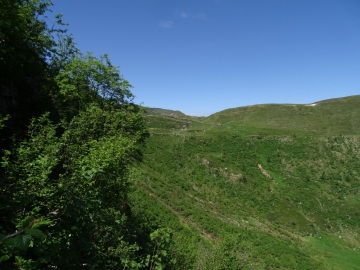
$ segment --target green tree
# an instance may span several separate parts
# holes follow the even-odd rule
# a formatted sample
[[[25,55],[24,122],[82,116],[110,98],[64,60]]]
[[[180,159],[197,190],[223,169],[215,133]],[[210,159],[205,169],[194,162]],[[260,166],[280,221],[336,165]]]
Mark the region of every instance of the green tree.
[[[130,90],[131,86],[120,74],[118,69],[112,65],[110,60],[107,55],[103,55],[99,59],[88,53],[85,55],[78,53],[64,63],[55,77],[57,85],[53,92],[53,98],[57,108],[61,116],[70,119],[82,110],[86,109],[90,104],[95,103],[99,105],[103,110],[114,106],[119,108],[124,105],[127,105],[133,101],[133,96]],[[72,46],[70,43],[66,46]]]
[[[67,34],[60,14],[54,17],[55,27],[47,25],[51,0],[0,0],[0,82],[1,96],[0,127],[1,131],[0,210],[0,268],[11,269],[46,269],[50,268],[71,269],[85,268],[90,269],[171,269],[175,262],[171,255],[172,235],[168,229],[155,222],[150,224],[132,213],[128,199],[133,169],[142,159],[142,148],[148,134],[142,108],[134,103],[130,84],[125,80],[106,54],[98,58],[88,53],[84,54],[77,49],[71,35]]]
[[[47,27],[45,15],[51,5],[51,1],[33,0],[1,0],[0,39],[1,91],[9,96],[13,102],[6,107],[3,113],[9,113],[11,118],[7,143],[2,144],[0,195],[1,200],[0,239],[1,267],[20,268],[45,268],[51,266],[63,268],[76,268],[84,266],[95,269],[102,267],[116,268],[124,265],[134,269],[143,266],[144,251],[137,243],[136,231],[130,227],[135,223],[129,215],[127,197],[129,186],[130,168],[141,159],[140,147],[147,137],[146,127],[141,108],[134,104],[130,85],[120,74],[117,68],[112,65],[107,55],[97,58],[89,54],[84,55],[77,50],[71,36],[60,30]],[[24,136],[15,138],[12,145],[8,144],[17,128],[24,134],[26,121],[33,117]],[[57,21],[61,26],[61,16],[56,16]],[[52,36],[55,32],[58,36],[57,40]],[[50,106],[38,106],[46,103]]]
[[[50,110],[51,106],[51,102],[47,93],[48,89],[47,86],[51,77],[51,73],[47,61],[53,53],[55,44],[52,34],[57,30],[49,27],[46,22],[46,15],[51,5],[51,1],[39,0],[0,0],[0,95],[0,113],[7,114],[11,114],[11,118],[8,124],[8,128],[22,134],[32,116],[39,116],[44,112],[44,108]]]

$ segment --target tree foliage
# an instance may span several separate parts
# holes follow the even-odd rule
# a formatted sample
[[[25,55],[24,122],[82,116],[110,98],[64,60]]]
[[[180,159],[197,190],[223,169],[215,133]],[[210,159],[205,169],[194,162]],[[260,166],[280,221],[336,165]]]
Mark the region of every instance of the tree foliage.
[[[128,198],[133,168],[142,159],[141,148],[148,135],[141,108],[134,103],[130,85],[122,76],[106,54],[98,58],[88,53],[84,54],[77,49],[71,35],[67,34],[60,15],[48,20],[52,3],[45,0],[1,0],[0,41],[1,81],[1,103],[7,105],[2,108],[0,126],[2,134],[1,148],[0,195],[0,267],[12,269],[41,269],[45,268],[76,269],[82,268],[93,269],[162,269],[173,264],[167,252],[171,239],[170,231],[157,225],[139,224],[140,220],[131,211]],[[51,21],[57,22],[53,27],[47,24]]]
[[[47,60],[52,57],[56,46],[53,35],[57,30],[47,25],[46,15],[51,5],[51,1],[27,0],[0,0],[0,80],[0,113],[13,115],[8,124],[12,132],[21,133],[28,124],[31,117],[43,114],[43,108],[51,110],[51,101],[47,93],[49,82],[51,79],[50,69]]]

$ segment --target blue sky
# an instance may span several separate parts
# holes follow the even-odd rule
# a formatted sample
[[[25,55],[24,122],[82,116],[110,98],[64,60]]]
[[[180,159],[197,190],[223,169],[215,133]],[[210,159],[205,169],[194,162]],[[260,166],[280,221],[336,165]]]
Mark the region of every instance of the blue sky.
[[[105,0],[101,1],[89,0],[54,0],[52,10],[56,13],[62,13],[79,48],[83,51],[89,51],[97,55],[108,53],[114,65],[119,66],[121,74],[133,85],[132,91],[136,97],[135,101],[146,106],[178,110],[190,115],[208,115],[227,108],[257,104],[274,103],[290,103],[305,104],[325,99],[360,94],[360,0],[354,0]]]

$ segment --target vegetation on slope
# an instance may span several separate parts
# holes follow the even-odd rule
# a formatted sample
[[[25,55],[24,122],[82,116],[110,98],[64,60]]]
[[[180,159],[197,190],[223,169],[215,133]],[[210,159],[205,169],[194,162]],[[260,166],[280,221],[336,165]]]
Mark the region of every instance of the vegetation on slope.
[[[239,128],[259,129],[265,132],[269,129],[269,132],[278,132],[290,134],[292,133],[297,134],[301,133],[327,135],[358,135],[360,132],[360,124],[358,120],[360,117],[359,102],[360,104],[360,96],[353,96],[344,98],[328,100],[305,105],[291,104],[282,105],[278,104],[258,105],[230,109],[211,115],[206,119],[206,123],[221,123],[232,129]]]
[[[187,116],[183,113],[179,111],[170,110],[166,109],[158,108],[152,108],[146,107],[145,110],[145,114],[150,115],[160,115],[175,118],[183,118]]]
[[[143,109],[134,103],[129,84],[106,55],[99,58],[80,52],[64,29],[60,16],[56,16],[58,28],[48,28],[45,17],[52,2],[47,1],[1,0],[0,36],[1,89],[0,142],[1,157],[0,186],[0,268],[5,269],[243,269],[357,269],[360,264],[359,198],[360,182],[359,96],[319,102],[314,106],[298,105],[261,105],[227,110],[205,118],[188,117],[179,112],[150,108],[144,119]]]
[[[56,16],[57,29],[49,28],[46,23],[51,1],[0,0],[0,59],[1,67],[0,88],[1,92],[0,137],[1,168],[0,177],[0,269],[153,269],[170,268],[174,263],[168,252],[171,241],[171,232],[155,221],[151,223],[131,211],[129,194],[132,181],[137,178],[135,168],[141,159],[141,148],[148,135],[142,109],[134,103],[129,83],[122,77],[106,55],[97,58],[90,54],[81,54],[63,27],[60,16]]]
[[[191,247],[194,269],[200,265],[204,269],[270,269],[275,268],[298,269],[358,269],[360,252],[359,226],[360,222],[359,209],[360,172],[359,168],[360,138],[356,132],[356,124],[349,128],[335,118],[343,119],[345,110],[349,115],[348,124],[358,112],[359,96],[317,103],[326,104],[317,111],[320,115],[314,115],[309,121],[309,129],[303,128],[297,133],[293,122],[289,128],[269,124],[264,128],[259,124],[252,125],[250,120],[243,126],[239,124],[243,120],[231,110],[201,119],[184,118],[188,125],[186,129],[174,124],[173,119],[162,118],[160,122],[148,117],[151,135],[144,152],[144,181],[138,183],[147,198],[153,201],[152,210],[163,204],[163,221],[169,220],[169,226],[176,226],[175,239],[188,238],[187,248]],[[265,106],[268,114],[276,115],[279,111],[288,110],[286,106],[277,105],[273,107],[266,105],[252,108],[246,113],[249,120],[264,114]],[[320,116],[331,110],[332,114],[331,136],[328,135],[330,128],[323,131],[312,129],[311,125],[327,125],[328,119]],[[299,110],[297,115],[282,117],[295,122],[302,117]],[[188,228],[195,231],[197,235],[187,233]],[[180,240],[175,245],[185,246]],[[345,130],[353,135],[343,135]],[[286,123],[278,114],[277,119]]]

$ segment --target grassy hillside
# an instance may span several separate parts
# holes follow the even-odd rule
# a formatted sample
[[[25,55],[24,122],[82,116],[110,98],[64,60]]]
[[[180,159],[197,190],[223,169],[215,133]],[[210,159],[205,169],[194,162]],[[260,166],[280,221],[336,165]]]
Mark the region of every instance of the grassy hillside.
[[[183,113],[179,111],[169,110],[168,109],[156,108],[145,107],[145,113],[148,115],[158,115],[165,116],[173,118],[182,118],[187,116]]]
[[[158,217],[158,221],[173,229],[174,237],[174,250],[183,255],[177,258],[180,269],[360,269],[360,125],[360,96],[317,102],[315,106],[295,105],[261,105],[226,110],[205,118],[196,118],[183,116],[176,118],[159,115],[148,116],[151,135],[144,153],[144,162],[141,169],[142,181],[137,183],[138,189],[132,194],[138,203],[132,207],[136,212],[147,211]]]
[[[176,132],[180,130],[186,130],[195,123],[201,123],[201,117],[194,117],[188,116],[179,111],[175,111],[171,110],[156,108],[145,108],[145,112],[147,119],[149,128],[152,133],[163,133]]]
[[[254,128],[266,131],[271,131],[291,133],[303,133],[329,135],[343,135],[360,134],[360,95],[343,98],[327,100],[304,105],[293,104],[279,105],[281,104],[262,105],[258,105],[229,109],[212,115],[206,119],[206,123],[220,123],[232,129],[239,128]]]

